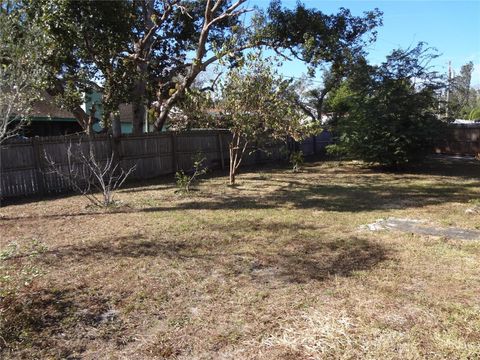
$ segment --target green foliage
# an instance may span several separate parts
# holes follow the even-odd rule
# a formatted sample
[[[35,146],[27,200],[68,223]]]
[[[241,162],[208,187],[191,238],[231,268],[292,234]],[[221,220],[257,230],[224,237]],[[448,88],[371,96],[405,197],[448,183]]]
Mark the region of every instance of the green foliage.
[[[23,26],[25,14],[21,9],[17,9],[11,1],[6,1],[0,8],[0,143],[7,138],[15,135],[22,125],[28,123],[33,104],[42,97],[41,89],[46,79],[46,71],[40,60],[45,51],[49,41],[38,26],[32,25],[27,27]]]
[[[381,66],[363,66],[359,75],[346,81],[332,99],[332,107],[338,110],[339,119],[335,129],[339,139],[338,145],[330,148],[330,152],[345,153],[371,163],[376,163],[393,167],[422,160],[424,156],[432,151],[436,140],[441,136],[443,125],[434,114],[437,105],[436,91],[439,85],[436,74],[428,72],[422,64],[433,56],[420,44],[413,49],[405,51],[401,50],[394,51]]]
[[[302,122],[303,116],[300,110],[292,103],[289,90],[289,81],[284,79],[276,72],[272,59],[263,59],[260,52],[247,54],[242,67],[238,67],[231,70],[221,85],[221,99],[218,104],[221,113],[218,119],[219,127],[229,129],[233,135],[229,145],[230,167],[230,184],[234,185],[236,171],[240,165],[248,144],[254,144],[257,148],[276,140],[285,140],[289,137],[299,140],[305,135],[305,128]]]
[[[290,53],[308,63],[313,69],[325,62],[332,63],[333,68],[340,73],[352,59],[361,53],[364,45],[375,38],[374,28],[381,24],[381,12],[376,9],[359,16],[353,16],[347,9],[341,9],[338,14],[328,15],[300,4],[294,10],[282,9],[279,1],[274,1],[266,13],[256,10],[248,24],[242,14],[251,11],[241,2],[226,0],[215,4],[205,1],[116,1],[114,12],[109,1],[45,0],[11,1],[28,12],[24,26],[35,22],[51,40],[42,63],[49,68],[48,90],[57,100],[59,104],[73,112],[82,126],[86,126],[85,114],[81,111],[82,94],[93,89],[103,91],[104,117],[117,110],[121,102],[132,102],[138,110],[146,104],[152,117],[156,117],[155,126],[161,130],[169,112],[184,99],[187,108],[191,106],[188,90],[198,75],[209,66],[219,60],[231,68],[242,65],[245,50],[267,46],[279,52]],[[136,126],[139,120],[143,121],[141,111],[136,111],[134,116]],[[190,64],[185,60],[193,52],[197,55]],[[368,33],[372,34],[367,41],[362,38]],[[206,8],[207,4],[211,5],[211,14]]]
[[[190,174],[185,173],[183,170],[176,172],[175,176],[177,188],[176,192],[182,194],[187,194],[191,191],[191,186],[195,184],[198,181],[199,177],[207,173],[208,169],[205,165],[206,159],[201,153],[197,153],[193,159],[193,168]]]
[[[455,76],[449,81],[450,97],[448,104],[448,116],[453,119],[458,118],[467,119],[472,110],[476,105],[477,100],[475,90],[471,87],[471,83],[474,66],[473,62],[469,62],[461,67],[459,75]]]
[[[480,119],[480,108],[475,108],[477,109],[473,109],[470,113],[468,118],[471,120],[476,120]]]
[[[351,60],[363,52],[364,45],[375,40],[376,36],[374,29],[382,24],[382,12],[377,9],[366,12],[361,16],[353,16],[348,9],[342,8],[337,14],[327,15],[316,9],[310,8],[299,2],[294,9],[286,9],[281,7],[281,2],[277,0],[271,2],[267,12],[268,16],[268,21],[263,30],[268,42],[275,47],[289,50],[297,57],[308,63],[313,73],[314,68],[326,62],[332,63],[336,70],[346,66]],[[367,40],[362,37],[367,34],[371,34]]]
[[[190,177],[188,175],[187,176],[183,170],[180,170],[175,173],[176,184],[178,188],[176,192],[181,193],[188,193],[188,186],[190,181]]]
[[[50,77],[47,89],[55,98],[58,104],[72,111],[83,103],[83,94],[92,90],[102,90],[104,94],[103,105],[106,114],[117,109],[118,105],[125,100],[132,86],[132,76],[124,76],[128,72],[133,75],[133,65],[131,61],[126,55],[133,27],[132,6],[126,2],[115,2],[115,11],[112,11],[112,3],[101,1],[43,0],[22,0],[29,16],[28,21],[42,27],[44,32],[51,40],[47,54],[42,60],[49,70]]]
[[[226,78],[221,84],[221,99],[218,104],[222,114],[219,123],[220,127],[227,128],[247,141],[259,143],[273,139],[284,139],[288,136],[298,139],[302,138],[304,128],[301,121],[303,117],[299,109],[291,103],[287,89],[289,84],[288,80],[283,79],[275,69],[272,59],[263,59],[260,52],[247,54],[244,66],[232,69]]]
[[[327,155],[331,156],[335,158],[339,158],[339,159],[343,158],[347,155],[348,151],[348,148],[346,148],[343,146],[339,144],[332,144],[326,146],[326,151]]]
[[[208,112],[215,107],[214,101],[212,98],[212,93],[208,91],[202,91],[202,89],[198,87],[193,87],[185,91],[185,95],[175,110],[170,113],[170,128],[178,130],[186,130],[194,128],[214,128],[216,125],[215,118],[215,114]]]
[[[304,164],[304,156],[302,151],[294,151],[290,156],[290,164],[292,165],[292,169],[294,173],[295,173],[299,172]]]

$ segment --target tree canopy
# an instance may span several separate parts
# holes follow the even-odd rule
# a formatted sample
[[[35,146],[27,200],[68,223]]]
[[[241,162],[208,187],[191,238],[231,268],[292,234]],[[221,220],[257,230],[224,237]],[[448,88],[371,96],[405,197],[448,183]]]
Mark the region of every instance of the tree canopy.
[[[0,143],[8,138],[16,135],[22,126],[28,122],[34,102],[41,98],[41,89],[44,85],[46,72],[39,59],[50,41],[38,27],[23,27],[23,13],[19,12],[12,13],[11,9],[16,7],[14,2],[3,2],[0,8]]]
[[[429,69],[428,64],[436,55],[421,42],[416,47],[406,50],[394,50],[380,66],[372,66],[365,62],[358,67],[351,77],[345,80],[330,100],[330,105],[336,112],[338,117],[335,130],[339,138],[338,144],[333,146],[330,150],[339,151],[371,163],[377,163],[391,167],[397,167],[412,162],[421,160],[425,155],[432,151],[435,141],[441,133],[443,125],[436,115],[438,104],[438,91],[443,85],[441,77]]]
[[[28,14],[23,26],[39,26],[54,40],[43,62],[48,67],[50,76],[48,91],[59,99],[59,103],[70,110],[85,129],[89,126],[88,114],[80,108],[82,94],[96,88],[103,92],[106,118],[123,102],[132,103],[134,110],[134,132],[142,132],[146,108],[151,116],[156,129],[162,129],[171,111],[185,96],[199,74],[221,58],[233,66],[247,49],[268,47],[287,57],[294,57],[308,63],[312,70],[324,62],[329,62],[336,71],[340,71],[363,52],[364,45],[375,38],[375,28],[381,24],[381,13],[377,9],[355,17],[346,9],[341,9],[338,14],[328,15],[299,3],[294,9],[283,9],[279,1],[273,1],[266,12],[248,8],[247,0],[129,0],[115,3],[99,1],[49,0],[22,0],[18,6],[25,8]],[[241,16],[252,11],[252,16]]]
[[[230,183],[234,185],[236,172],[248,146],[254,145],[257,151],[267,142],[274,140],[286,140],[288,136],[299,140],[306,129],[302,122],[303,116],[299,109],[293,106],[290,97],[288,90],[289,81],[284,78],[274,71],[270,60],[261,58],[261,53],[249,53],[242,66],[232,69],[221,83],[221,96],[216,106],[220,112],[216,117],[219,127],[229,129],[232,134],[232,139],[229,145],[230,153]]]

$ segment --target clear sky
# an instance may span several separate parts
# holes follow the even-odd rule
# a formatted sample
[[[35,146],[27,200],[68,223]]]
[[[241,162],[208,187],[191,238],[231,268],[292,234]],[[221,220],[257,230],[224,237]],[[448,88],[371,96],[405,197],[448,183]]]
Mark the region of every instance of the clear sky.
[[[427,42],[431,46],[437,48],[442,57],[438,58],[435,64],[437,70],[447,72],[449,59],[452,63],[452,67],[458,72],[462,64],[473,61],[475,65],[474,74],[471,85],[480,86],[480,0],[461,1],[433,0],[402,1],[398,0],[368,1],[358,0],[354,1],[326,0],[302,0],[309,7],[316,8],[327,14],[334,13],[341,7],[349,8],[354,15],[360,15],[365,11],[377,8],[384,12],[383,19],[383,26],[379,28],[377,42],[369,47],[369,60],[373,63],[380,63],[391,50],[398,47],[407,48],[421,41]],[[299,62],[284,65],[282,72],[290,76],[299,76],[305,71],[305,67]],[[249,6],[256,5],[262,8],[266,8],[270,0],[250,0]],[[282,4],[286,7],[293,8],[297,0],[283,0]]]

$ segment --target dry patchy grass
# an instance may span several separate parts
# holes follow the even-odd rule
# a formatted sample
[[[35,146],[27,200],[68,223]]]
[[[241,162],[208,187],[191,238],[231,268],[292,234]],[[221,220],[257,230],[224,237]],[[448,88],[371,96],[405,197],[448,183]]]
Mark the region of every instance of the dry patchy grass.
[[[278,167],[242,174],[236,187],[228,187],[224,176],[207,179],[191,196],[177,196],[171,183],[159,183],[124,190],[118,195],[128,206],[102,212],[86,208],[84,199],[75,196],[0,207],[0,251],[3,255],[2,280],[8,287],[0,301],[0,355],[4,358],[135,359],[446,359],[480,359],[480,241],[466,242],[400,233],[359,231],[359,225],[391,216],[424,219],[441,226],[454,226],[472,229],[480,227],[480,215],[465,213],[469,200],[479,198],[480,167],[476,163],[437,162],[433,165],[401,174],[374,171],[355,163],[313,162],[299,175]]]

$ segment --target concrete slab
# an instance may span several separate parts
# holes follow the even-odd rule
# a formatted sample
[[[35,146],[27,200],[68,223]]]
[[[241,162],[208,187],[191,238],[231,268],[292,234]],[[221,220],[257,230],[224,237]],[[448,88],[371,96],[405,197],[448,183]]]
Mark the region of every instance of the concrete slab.
[[[438,227],[427,223],[423,220],[403,218],[395,218],[391,217],[386,219],[380,219],[373,223],[362,226],[360,229],[372,231],[383,231],[381,230],[398,231],[412,233],[423,235],[427,235],[443,237],[452,239],[467,240],[480,240],[480,231],[474,230],[450,227],[446,228]]]

